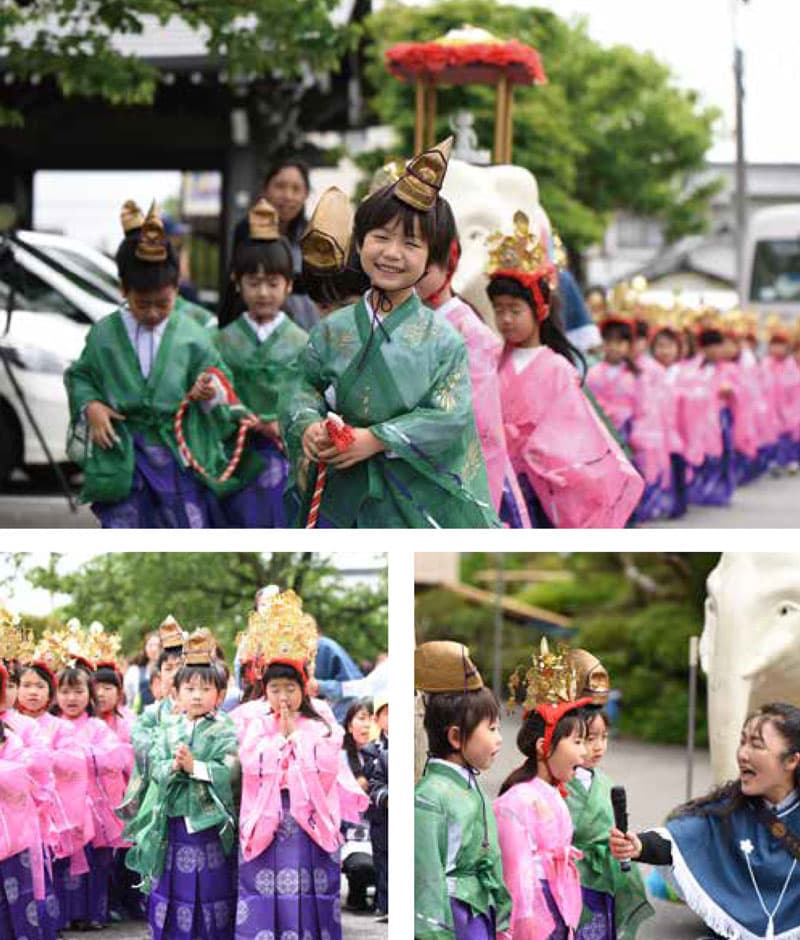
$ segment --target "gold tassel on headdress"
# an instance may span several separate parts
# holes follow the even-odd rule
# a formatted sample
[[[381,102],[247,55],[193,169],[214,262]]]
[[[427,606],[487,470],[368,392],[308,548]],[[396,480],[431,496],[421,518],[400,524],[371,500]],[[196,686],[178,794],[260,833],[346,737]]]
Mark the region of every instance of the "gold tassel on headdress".
[[[143,223],[135,253],[137,259],[150,263],[162,263],[168,258],[168,242],[163,223],[158,213],[157,204],[154,200]]]
[[[403,202],[420,212],[426,212],[434,206],[445,177],[454,140],[452,135],[434,147],[424,151],[409,162],[403,174],[394,187],[394,195]]]
[[[344,192],[336,187],[330,187],[321,196],[314,210],[305,233],[300,241],[304,263],[317,271],[325,273],[337,273],[345,268],[349,256],[353,230],[353,211],[349,199]]]
[[[123,231],[126,235],[132,231],[139,229],[143,226],[145,219],[141,209],[135,201],[130,199],[125,201],[121,208],[120,217]]]
[[[248,215],[249,227],[249,235],[252,240],[272,241],[280,238],[279,219],[277,210],[269,203],[265,197],[261,196],[251,208]]]

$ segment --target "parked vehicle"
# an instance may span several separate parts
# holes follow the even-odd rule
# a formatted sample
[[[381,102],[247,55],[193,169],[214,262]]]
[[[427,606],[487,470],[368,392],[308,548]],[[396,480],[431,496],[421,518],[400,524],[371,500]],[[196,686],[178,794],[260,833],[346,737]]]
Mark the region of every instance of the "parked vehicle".
[[[744,284],[746,291],[745,306],[753,307],[765,313],[777,313],[793,318],[800,314],[800,204],[785,204],[762,209],[754,213],[749,220],[745,259],[746,267]]]

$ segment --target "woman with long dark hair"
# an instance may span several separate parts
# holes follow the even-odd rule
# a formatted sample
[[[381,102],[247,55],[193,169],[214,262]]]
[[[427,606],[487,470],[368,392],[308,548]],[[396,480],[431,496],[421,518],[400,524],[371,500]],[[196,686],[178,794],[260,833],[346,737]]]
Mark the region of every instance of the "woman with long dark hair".
[[[567,340],[560,322],[555,270],[523,212],[515,215],[515,232],[504,237],[500,232],[491,241],[489,295],[499,330],[505,342],[499,368],[502,409],[509,454],[535,527],[581,528],[586,527],[618,528],[625,525],[638,501],[644,484],[620,447],[601,422],[581,388],[585,364],[582,354]]]
[[[369,822],[365,813],[358,826],[343,824],[344,838],[342,870],[347,878],[348,888],[347,908],[354,911],[368,911],[367,888],[375,885],[375,869],[370,839]],[[369,788],[370,765],[374,761],[365,751],[370,739],[373,722],[373,705],[371,699],[359,699],[349,706],[343,722],[344,732],[342,757],[347,763],[362,790],[368,794]]]
[[[758,938],[793,940],[800,936],[800,717],[800,707],[775,702],[762,707],[745,720],[737,753],[739,777],[674,810],[663,828],[636,833],[610,829],[610,847],[615,858],[669,866],[687,904],[717,934],[735,940]]]

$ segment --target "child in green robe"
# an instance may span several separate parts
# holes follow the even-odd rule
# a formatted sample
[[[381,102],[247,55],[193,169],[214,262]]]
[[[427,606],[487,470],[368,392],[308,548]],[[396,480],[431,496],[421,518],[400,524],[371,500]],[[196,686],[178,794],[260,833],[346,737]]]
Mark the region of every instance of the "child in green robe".
[[[415,939],[422,940],[494,940],[496,933],[507,926],[512,902],[503,882],[502,864],[493,809],[477,783],[477,774],[490,768],[502,741],[499,731],[500,707],[492,691],[484,687],[480,674],[469,657],[469,648],[451,641],[434,641],[422,644],[415,652],[415,687],[425,693],[424,727],[428,738],[428,758],[424,774],[415,788]]]
[[[635,863],[627,873],[622,872],[618,863],[611,855],[608,838],[609,829],[615,825],[610,793],[612,781],[598,766],[607,749],[609,720],[604,710],[586,715],[585,759],[567,785],[567,803],[574,825],[573,843],[584,855],[577,863],[583,898],[583,912],[580,925],[576,933],[576,940],[633,940],[640,924],[654,913],[648,901],[640,872]]]
[[[374,193],[358,206],[355,216],[354,235],[362,267],[372,286],[357,304],[337,310],[314,328],[279,407],[291,467],[290,492],[302,506],[297,523],[305,524],[319,464],[327,465],[326,483],[321,502],[320,524],[335,527],[487,527],[500,525],[490,501],[484,460],[475,426],[466,349],[460,335],[422,304],[414,288],[425,272],[436,219],[438,192],[446,169],[451,140],[415,158],[399,181]],[[341,453],[329,438],[324,419],[330,409],[353,428],[354,441]]]
[[[249,237],[240,241],[234,251],[232,274],[246,309],[216,335],[215,342],[234,379],[237,394],[256,419],[251,427],[248,446],[261,456],[264,466],[258,478],[241,490],[222,500],[222,506],[230,526],[264,528],[287,527],[283,498],[288,469],[277,418],[279,392],[290,368],[306,346],[308,335],[289,318],[282,308],[292,289],[293,259],[289,243],[279,233],[278,213],[262,196],[249,213]]]
[[[217,940],[234,940],[236,906],[235,854],[237,789],[239,777],[238,750],[234,726],[229,717],[218,710],[226,689],[225,674],[214,658],[215,640],[202,629],[191,636],[185,646],[185,663],[174,677],[178,707],[161,726],[153,742],[149,756],[150,774],[146,795],[133,820],[126,827],[124,836],[134,843],[128,855],[127,866],[141,875],[144,892],[149,893],[148,920],[153,940],[193,940],[196,936]]]
[[[206,371],[211,366],[224,376],[224,366],[207,330],[173,310],[177,294],[178,262],[164,235],[163,226],[153,206],[137,237],[125,239],[120,251],[121,278],[126,305],[95,324],[89,332],[83,352],[64,374],[71,412],[71,454],[84,468],[83,500],[89,502],[104,528],[203,527],[220,523],[221,514],[209,479],[185,468],[174,428],[175,415],[185,395],[211,409],[206,415],[194,406],[187,409],[183,430],[187,446],[211,477],[219,476],[229,461],[225,443],[235,429],[227,406],[215,406],[213,381]],[[240,487],[242,477],[234,477],[224,485],[224,492]],[[238,471],[246,477],[258,468],[243,461]]]

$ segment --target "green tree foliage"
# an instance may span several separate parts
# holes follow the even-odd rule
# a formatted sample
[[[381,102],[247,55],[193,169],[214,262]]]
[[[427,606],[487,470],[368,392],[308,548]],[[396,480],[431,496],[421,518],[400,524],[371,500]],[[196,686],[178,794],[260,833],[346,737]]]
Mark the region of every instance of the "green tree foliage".
[[[391,2],[367,20],[366,29],[372,40],[367,74],[375,91],[371,104],[382,121],[398,129],[407,154],[413,143],[414,89],[390,77],[383,60],[384,49],[400,41],[431,40],[467,23],[486,28],[501,39],[515,38],[540,50],[549,84],[514,90],[514,162],[531,170],[538,180],[542,202],[570,249],[580,252],[600,239],[614,210],[625,210],[661,220],[669,240],[703,230],[709,200],[718,187],[717,183],[687,192],[686,175],[703,168],[718,110],[701,106],[696,93],[675,87],[668,68],[652,55],[623,46],[604,47],[589,37],[584,20],[569,24],[548,10],[500,4],[489,0],[447,0],[418,8]],[[449,133],[448,118],[457,108],[468,108],[476,116],[476,129],[485,147],[493,140],[494,89],[472,86],[440,90],[437,125],[439,139]]]
[[[338,0],[257,0],[221,3],[216,0],[136,0],[124,3],[114,0],[9,0],[0,5],[0,58],[4,71],[26,82],[54,78],[64,96],[99,96],[114,105],[147,105],[153,102],[158,79],[158,68],[135,55],[121,53],[115,38],[140,35],[148,21],[164,26],[177,17],[206,39],[209,56],[235,80],[278,71],[284,76],[298,76],[306,69],[335,69],[354,35],[350,27],[334,26],[330,18]],[[0,109],[0,123],[21,123],[23,115],[19,109]]]
[[[140,651],[145,634],[155,628],[171,612],[188,631],[204,625],[212,629],[230,656],[233,652],[235,635],[245,627],[256,589],[270,583],[295,590],[303,598],[304,609],[313,614],[323,632],[341,642],[357,662],[387,650],[387,585],[385,568],[376,587],[347,584],[327,557],[311,553],[186,552],[110,553],[96,556],[72,572],[58,573],[58,556],[52,555],[49,564],[27,571],[26,576],[32,585],[71,596],[68,604],[53,613],[63,620],[76,615],[85,626],[95,619],[122,636],[124,654],[131,656]]]
[[[609,670],[613,686],[623,692],[622,731],[645,740],[676,744],[685,741],[688,697],[688,638],[702,633],[706,578],[719,557],[711,553],[596,553],[566,555],[509,553],[501,559],[506,573],[535,568],[544,578],[555,571],[569,576],[563,580],[539,580],[526,584],[508,580],[506,593],[519,601],[573,618],[574,632],[567,642],[593,651]],[[465,603],[443,588],[418,593],[416,605],[417,639],[452,638],[469,644],[486,680],[492,676],[494,608]],[[541,629],[508,618],[504,620],[502,667],[504,680],[516,666],[529,658],[541,635]],[[462,555],[462,579],[489,590],[494,586],[478,576],[484,570],[497,568],[498,558],[492,553]],[[701,681],[698,705],[698,741],[706,742],[705,683]]]

